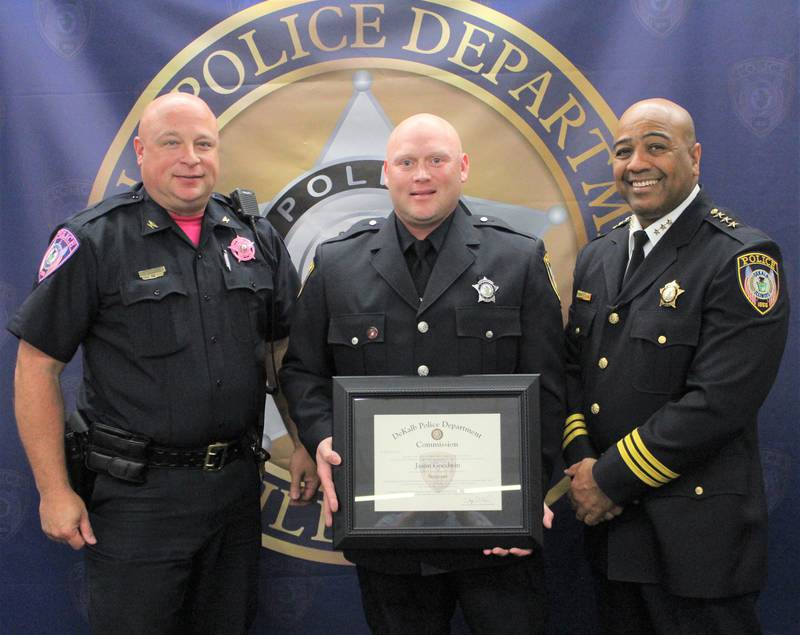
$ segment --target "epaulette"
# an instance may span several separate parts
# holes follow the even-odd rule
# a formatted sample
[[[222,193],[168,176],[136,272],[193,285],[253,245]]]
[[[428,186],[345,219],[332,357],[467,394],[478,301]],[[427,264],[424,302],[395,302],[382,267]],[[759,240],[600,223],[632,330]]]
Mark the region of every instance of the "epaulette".
[[[713,226],[734,238],[741,241],[745,239],[736,230],[744,226],[744,224],[730,216],[727,212],[714,206],[704,218],[708,222]]]
[[[143,198],[141,191],[142,183],[137,183],[135,187],[131,190],[111,196],[101,201],[92,207],[86,209],[72,216],[67,222],[77,225],[84,225],[102,216],[115,209],[132,204],[141,202]]]
[[[631,221],[632,217],[633,216],[629,216],[624,219],[613,226],[612,226],[611,230],[617,229],[626,225]]]
[[[338,235],[327,240],[324,242],[336,242],[349,239],[366,232],[375,232],[379,230],[386,221],[386,218],[380,217],[376,217],[359,221],[346,230],[342,232]]]
[[[515,228],[499,218],[482,215],[481,216],[471,215],[469,219],[473,226],[477,228],[485,228],[489,227],[516,234],[535,240],[537,237],[531,234],[518,230],[520,229]]]

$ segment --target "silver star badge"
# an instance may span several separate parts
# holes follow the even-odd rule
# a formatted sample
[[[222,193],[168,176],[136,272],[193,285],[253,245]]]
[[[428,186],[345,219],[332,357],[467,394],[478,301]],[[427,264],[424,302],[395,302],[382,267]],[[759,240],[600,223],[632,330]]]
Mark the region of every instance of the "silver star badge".
[[[484,276],[477,283],[471,286],[478,292],[478,302],[495,302],[495,293],[501,288]]]

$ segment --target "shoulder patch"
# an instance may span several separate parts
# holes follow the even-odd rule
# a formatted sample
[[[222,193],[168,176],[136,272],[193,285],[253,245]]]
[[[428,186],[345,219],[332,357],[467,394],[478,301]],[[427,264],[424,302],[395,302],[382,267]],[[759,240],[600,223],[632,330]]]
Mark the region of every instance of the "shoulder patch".
[[[325,241],[327,243],[336,242],[348,239],[366,232],[374,232],[379,230],[386,222],[386,218],[379,217],[375,218],[367,219],[358,222],[342,233]]]
[[[38,283],[40,283],[64,264],[70,257],[76,253],[80,246],[80,242],[73,232],[66,228],[61,227],[56,234],[50,244],[40,264],[38,275]]]
[[[751,252],[737,256],[736,264],[740,289],[751,306],[761,315],[765,315],[774,307],[778,300],[780,288],[779,277],[779,266],[776,260],[768,255],[760,252]]]

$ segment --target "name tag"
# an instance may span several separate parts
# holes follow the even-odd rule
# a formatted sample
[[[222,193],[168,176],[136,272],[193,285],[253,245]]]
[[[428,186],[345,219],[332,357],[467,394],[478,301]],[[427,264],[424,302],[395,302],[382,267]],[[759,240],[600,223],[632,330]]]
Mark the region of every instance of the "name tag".
[[[165,265],[157,267],[139,271],[138,276],[143,280],[150,280],[162,277],[165,275],[166,271]]]

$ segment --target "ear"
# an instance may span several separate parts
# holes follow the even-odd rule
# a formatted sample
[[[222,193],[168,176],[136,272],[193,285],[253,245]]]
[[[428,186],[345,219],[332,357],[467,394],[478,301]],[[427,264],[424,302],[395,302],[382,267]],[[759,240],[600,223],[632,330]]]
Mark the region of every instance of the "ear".
[[[697,141],[690,150],[690,155],[692,162],[692,167],[694,176],[699,177],[700,171],[701,148],[701,144]]]
[[[382,171],[383,177],[383,183],[384,185],[388,185],[388,162],[384,159]]]
[[[141,168],[144,149],[144,145],[139,136],[134,138],[133,143],[137,159],[137,163]]]
[[[461,182],[463,183],[467,181],[469,170],[469,159],[467,153],[462,153],[460,164],[460,168]]]

